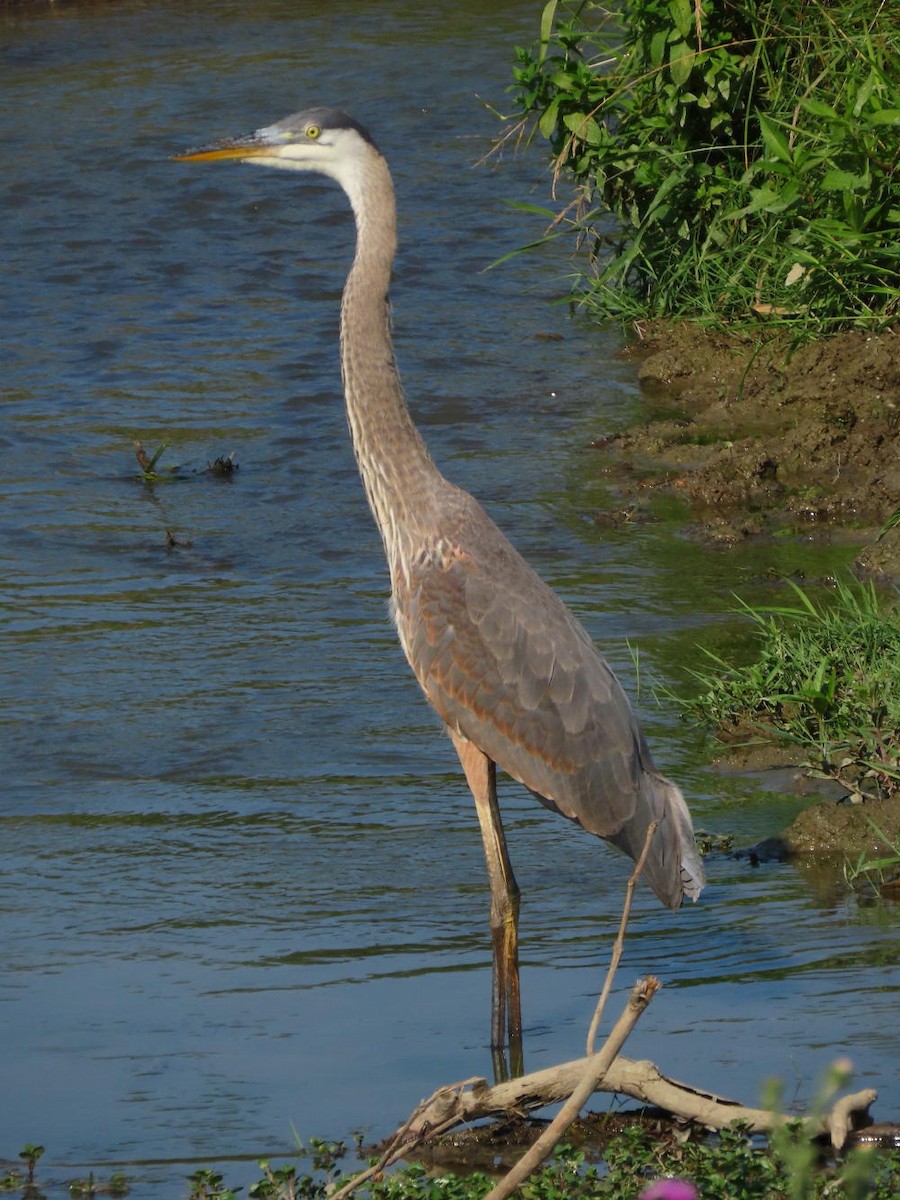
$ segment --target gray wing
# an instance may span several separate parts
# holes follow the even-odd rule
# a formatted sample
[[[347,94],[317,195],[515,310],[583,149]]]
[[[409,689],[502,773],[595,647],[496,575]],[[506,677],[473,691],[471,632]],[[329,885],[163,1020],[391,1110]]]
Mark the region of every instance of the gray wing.
[[[437,545],[415,557],[405,578],[395,578],[396,620],[406,654],[427,697],[447,725],[462,734],[546,804],[637,858],[650,820],[673,814],[663,837],[658,834],[646,870],[648,880],[666,904],[677,906],[684,892],[694,894],[684,876],[693,874],[699,892],[699,860],[682,869],[693,843],[688,812],[678,790],[656,773],[650,754],[621,686],[581,625],[512,546],[472,498],[461,492],[449,520],[442,516],[443,537]]]

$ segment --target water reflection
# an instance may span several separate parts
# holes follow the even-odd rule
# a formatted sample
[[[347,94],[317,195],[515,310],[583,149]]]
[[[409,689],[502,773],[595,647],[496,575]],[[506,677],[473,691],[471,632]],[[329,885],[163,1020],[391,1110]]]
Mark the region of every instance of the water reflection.
[[[537,14],[528,3],[482,4],[141,3],[123,2],[0,15],[4,95],[0,129],[9,167],[0,195],[4,235],[2,596],[0,930],[7,968],[0,986],[6,1112],[0,1155],[40,1140],[53,1162],[184,1158],[290,1149],[292,1132],[341,1136],[356,1126],[380,1135],[438,1083],[489,1070],[487,893],[476,822],[453,756],[407,674],[385,617],[386,573],[344,430],[337,365],[336,306],[350,247],[349,215],[335,189],[245,170],[193,174],[167,160],[183,144],[264,124],[314,99],[346,104],[375,127],[396,168],[403,236],[395,296],[398,355],[415,412],[447,474],[482,497],[519,546],[584,618],[631,689],[635,681],[626,637],[642,646],[642,671],[674,683],[740,591],[768,588],[768,572],[817,571],[830,552],[797,543],[712,553],[682,540],[671,523],[604,530],[589,515],[605,494],[590,441],[639,410],[632,367],[613,358],[619,335],[584,328],[549,301],[562,289],[550,260],[479,272],[535,230],[502,200],[528,198],[540,168],[521,161],[470,169],[495,127],[472,93],[502,100],[511,45],[532,37]],[[834,1053],[846,1052],[895,1107],[896,915],[816,893],[793,868],[715,859],[705,900],[674,918],[641,896],[620,982],[652,969],[667,981],[630,1048],[689,1081],[753,1102],[765,1075],[789,1073],[801,1096]],[[628,866],[512,788],[503,789],[510,846],[524,893],[522,940],[527,1053],[533,1067],[580,1053]],[[776,828],[797,800],[710,770],[693,735],[644,691],[639,704],[658,758],[691,795],[698,822],[752,841]],[[134,437],[179,470],[150,490],[136,476]],[[207,462],[234,449],[241,468],[230,484],[209,476]],[[159,1166],[169,1191],[185,1170]]]

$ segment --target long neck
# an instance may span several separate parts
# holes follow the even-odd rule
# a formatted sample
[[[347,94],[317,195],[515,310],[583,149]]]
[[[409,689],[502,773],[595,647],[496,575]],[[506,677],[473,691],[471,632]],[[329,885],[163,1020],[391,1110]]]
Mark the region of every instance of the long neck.
[[[392,180],[385,160],[374,149],[346,189],[355,213],[357,232],[356,255],[344,289],[341,312],[341,360],[348,421],[359,470],[392,570],[401,567],[411,549],[410,541],[428,519],[429,500],[441,478],[411,418],[402,393],[392,347],[388,293],[396,245],[396,213]]]

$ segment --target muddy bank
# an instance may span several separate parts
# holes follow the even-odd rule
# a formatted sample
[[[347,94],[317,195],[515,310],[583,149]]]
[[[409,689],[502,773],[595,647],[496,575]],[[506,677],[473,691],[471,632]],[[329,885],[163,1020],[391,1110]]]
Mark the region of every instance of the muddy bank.
[[[675,323],[645,327],[628,354],[639,362],[639,377],[648,399],[647,423],[597,441],[604,474],[622,499],[622,520],[648,510],[655,492],[682,496],[690,513],[689,535],[726,547],[748,538],[766,538],[786,528],[840,538],[858,547],[854,562],[859,572],[900,580],[900,527],[877,538],[885,522],[900,508],[900,325],[878,333],[847,332],[819,342],[795,346],[784,332],[752,336]],[[787,853],[879,857],[900,841],[900,796],[873,804],[854,804],[833,795],[810,805],[778,839]]]
[[[870,800],[863,804],[855,804],[846,800],[842,802],[822,801],[801,812],[783,836],[790,854],[829,853],[846,854],[852,861],[863,855],[868,860],[891,856],[900,839],[900,796],[895,796]]]
[[[724,738],[715,757],[725,773],[749,773],[768,780],[770,785],[785,793],[808,797],[809,803],[786,829],[772,833],[759,844],[735,849],[735,856],[761,861],[812,857],[818,861],[808,863],[808,870],[819,877],[823,890],[830,890],[836,880],[843,880],[845,863],[893,858],[900,843],[900,789],[887,796],[866,796],[865,801],[845,783],[811,774],[798,760],[797,748],[779,740],[742,743],[732,747]],[[900,868],[893,866],[883,873],[889,885],[883,894],[900,901]],[[724,848],[714,843],[712,849]]]
[[[629,353],[639,361],[639,378],[650,402],[647,424],[598,440],[597,448],[605,457],[603,468],[630,513],[648,505],[652,493],[662,490],[682,496],[691,510],[690,534],[723,545],[793,527],[807,531],[817,528],[858,544],[861,571],[900,577],[900,529],[872,544],[885,521],[900,505],[900,325],[878,333],[846,332],[824,341],[793,346],[785,333],[754,338],[679,323],[646,327]]]

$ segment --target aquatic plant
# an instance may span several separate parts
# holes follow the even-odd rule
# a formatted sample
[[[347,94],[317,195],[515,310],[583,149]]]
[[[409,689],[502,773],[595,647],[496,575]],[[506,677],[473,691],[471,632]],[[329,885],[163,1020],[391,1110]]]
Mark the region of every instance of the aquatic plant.
[[[583,1151],[563,1145],[519,1190],[523,1200],[632,1200],[640,1194],[647,1200],[683,1200],[691,1187],[703,1198],[724,1197],[732,1200],[894,1200],[900,1188],[900,1153],[855,1148],[841,1162],[822,1162],[816,1148],[804,1138],[800,1122],[791,1123],[767,1147],[736,1125],[720,1132],[715,1138],[687,1139],[652,1131],[646,1122],[638,1122],[610,1141],[604,1153],[605,1164],[594,1164]],[[483,1172],[437,1172],[415,1163],[375,1177],[356,1193],[365,1200],[481,1200],[493,1183]],[[318,1162],[308,1174],[300,1174],[294,1163],[274,1167],[269,1160],[259,1160],[260,1179],[248,1187],[247,1195],[261,1200],[326,1200],[345,1179],[338,1178],[337,1169],[345,1150],[342,1143],[319,1142],[330,1149],[322,1155],[299,1145],[298,1154]],[[237,1200],[242,1188],[229,1186],[220,1170],[201,1166],[187,1178],[189,1200]],[[118,1173],[102,1184],[91,1175],[68,1185],[71,1196],[127,1195],[130,1181]],[[64,1195],[67,1188],[42,1184],[39,1191],[32,1172],[28,1182],[15,1170],[0,1179],[0,1190],[30,1196]]]
[[[611,1142],[604,1154],[605,1166],[594,1165],[582,1151],[564,1146],[523,1184],[519,1194],[526,1200],[633,1200],[638,1195],[666,1197],[666,1184],[678,1200],[689,1195],[688,1186],[702,1197],[726,1197],[730,1200],[834,1200],[893,1200],[900,1185],[900,1153],[880,1155],[866,1150],[853,1150],[843,1162],[806,1169],[789,1148],[803,1143],[802,1129],[792,1125],[776,1147],[761,1147],[738,1126],[723,1131],[714,1139],[684,1141],[652,1134],[645,1125],[639,1123]],[[494,1182],[481,1172],[438,1173],[415,1163],[375,1178],[356,1194],[368,1200],[481,1200]],[[249,1195],[273,1200],[324,1200],[335,1188],[332,1174],[299,1177],[290,1167],[276,1172],[266,1162],[263,1180],[249,1188]],[[229,1192],[191,1192],[191,1200],[225,1197]]]

